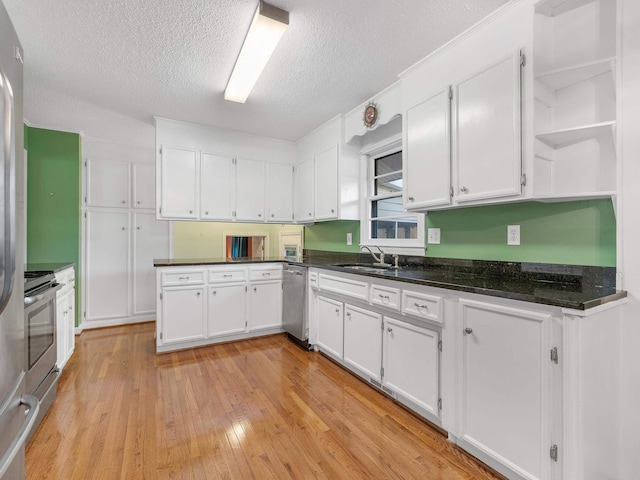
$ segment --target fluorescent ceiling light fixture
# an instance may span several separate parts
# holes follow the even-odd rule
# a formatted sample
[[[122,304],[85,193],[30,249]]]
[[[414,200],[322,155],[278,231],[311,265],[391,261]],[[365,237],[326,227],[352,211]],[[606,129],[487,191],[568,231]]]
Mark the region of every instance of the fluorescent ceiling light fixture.
[[[289,24],[289,13],[278,8],[260,1],[241,50],[226,88],[224,95],[225,100],[244,103],[250,93]]]

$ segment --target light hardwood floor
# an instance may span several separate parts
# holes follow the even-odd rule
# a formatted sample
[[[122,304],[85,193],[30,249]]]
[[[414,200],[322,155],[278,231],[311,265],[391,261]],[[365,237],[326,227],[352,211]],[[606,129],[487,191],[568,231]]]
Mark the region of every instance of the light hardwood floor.
[[[27,479],[35,479],[290,479],[492,479],[501,478],[446,440],[439,432],[318,353],[307,353],[279,335],[167,354],[155,355],[153,323],[86,331],[77,339],[76,351],[63,372],[58,386],[58,397],[27,448]]]

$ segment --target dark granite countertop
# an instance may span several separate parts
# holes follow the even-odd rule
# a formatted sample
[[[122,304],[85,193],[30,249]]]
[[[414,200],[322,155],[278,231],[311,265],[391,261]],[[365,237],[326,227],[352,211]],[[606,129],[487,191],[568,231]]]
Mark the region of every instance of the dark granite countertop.
[[[25,271],[29,272],[32,271],[46,271],[56,273],[70,267],[75,267],[75,262],[59,262],[57,263],[28,263],[25,267]]]
[[[372,260],[368,254],[330,252],[305,250],[303,261],[289,263],[382,279],[386,279],[453,290],[580,310],[584,310],[626,297],[626,292],[615,289],[615,268],[569,265],[448,259],[438,259],[426,257],[400,257],[400,270],[390,269],[372,272],[351,270],[337,264],[371,264]],[[243,259],[204,258],[200,259],[154,259],[154,266],[187,266],[247,263],[284,262],[283,258],[268,258],[263,260]]]

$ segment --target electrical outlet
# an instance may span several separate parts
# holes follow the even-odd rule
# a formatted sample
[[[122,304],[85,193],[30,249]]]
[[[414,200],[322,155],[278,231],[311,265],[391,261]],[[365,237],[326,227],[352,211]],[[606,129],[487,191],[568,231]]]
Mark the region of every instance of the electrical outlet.
[[[347,237],[346,239],[347,245],[352,245],[352,233],[347,233]]]
[[[440,244],[440,228],[428,228],[428,244]]]
[[[520,245],[520,225],[508,225],[507,230],[507,245]]]

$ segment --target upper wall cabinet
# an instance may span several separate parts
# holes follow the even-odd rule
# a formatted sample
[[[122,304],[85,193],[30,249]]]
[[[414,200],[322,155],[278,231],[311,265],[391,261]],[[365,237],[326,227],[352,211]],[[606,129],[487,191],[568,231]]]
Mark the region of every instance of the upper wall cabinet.
[[[87,187],[86,204],[89,206],[127,208],[131,207],[131,166],[130,162],[123,161],[103,160],[95,160],[89,159],[86,162],[87,174]]]
[[[610,196],[615,194],[617,177],[616,126],[616,0],[543,0],[535,3],[535,64],[534,68],[535,120],[534,195],[538,198],[561,199],[565,198]]]
[[[215,221],[234,221],[291,223],[293,216],[293,167],[296,149],[291,143],[159,118],[156,118],[156,138],[158,154],[156,184],[158,204],[157,215],[158,219],[185,219]]]
[[[132,164],[133,174],[133,204],[134,208],[155,209],[155,166],[147,164]]]
[[[337,116],[302,139],[298,143],[298,163],[296,169],[296,222],[301,223],[329,220],[359,220],[359,158],[356,149],[344,142],[344,122],[342,116]]]

